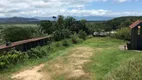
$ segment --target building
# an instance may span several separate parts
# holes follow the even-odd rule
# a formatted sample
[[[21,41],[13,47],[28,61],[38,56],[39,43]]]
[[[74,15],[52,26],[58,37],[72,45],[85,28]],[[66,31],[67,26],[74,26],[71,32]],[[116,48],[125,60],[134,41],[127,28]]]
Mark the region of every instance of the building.
[[[142,20],[137,20],[137,21],[130,25],[131,31],[131,38],[130,43],[126,46],[128,46],[128,49],[135,50],[142,50]]]
[[[22,51],[26,51],[32,49],[30,48],[34,48],[38,46],[42,46],[48,44],[50,42],[51,38],[51,36],[45,36],[47,37],[42,37],[30,39],[20,41],[14,42],[7,46],[8,45],[0,45],[0,52],[8,51],[12,49],[13,47],[15,50]]]

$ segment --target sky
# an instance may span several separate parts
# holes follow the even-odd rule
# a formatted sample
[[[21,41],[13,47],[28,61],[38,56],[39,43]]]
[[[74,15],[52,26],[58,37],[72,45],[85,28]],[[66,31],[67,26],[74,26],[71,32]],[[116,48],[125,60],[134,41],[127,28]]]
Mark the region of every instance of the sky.
[[[47,17],[60,15],[69,16],[109,16],[113,17],[126,16],[142,16],[142,0],[0,0],[0,17],[11,17],[15,16],[26,17]]]

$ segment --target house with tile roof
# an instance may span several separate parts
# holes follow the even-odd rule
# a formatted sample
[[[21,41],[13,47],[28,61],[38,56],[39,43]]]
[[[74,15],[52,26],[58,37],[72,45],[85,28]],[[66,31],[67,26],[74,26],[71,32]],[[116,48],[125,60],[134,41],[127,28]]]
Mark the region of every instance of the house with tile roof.
[[[131,29],[131,39],[129,44],[128,45],[128,49],[135,50],[142,50],[142,20],[138,20],[136,21],[128,27],[132,28]]]

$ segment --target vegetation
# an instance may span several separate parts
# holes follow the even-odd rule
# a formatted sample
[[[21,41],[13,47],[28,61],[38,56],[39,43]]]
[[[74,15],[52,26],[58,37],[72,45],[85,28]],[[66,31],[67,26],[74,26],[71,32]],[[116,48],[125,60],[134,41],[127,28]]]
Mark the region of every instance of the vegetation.
[[[78,21],[76,20],[72,17],[65,17],[61,15],[59,15],[57,21],[53,22],[55,21],[48,21],[50,20],[46,21],[41,21],[39,25],[39,26],[42,32],[43,31],[45,33],[49,34],[53,34],[53,39],[54,37],[55,41],[59,41],[63,39],[70,38],[70,35],[74,33],[79,33],[80,30],[85,31],[84,33],[87,34],[85,33],[89,34],[90,30],[89,32],[89,29],[86,24],[86,20],[82,20]]]
[[[138,56],[130,59],[131,60],[127,60],[125,63],[121,64],[121,66],[116,69],[112,70],[105,78],[107,80],[117,80],[115,79],[120,80],[141,80],[142,78],[142,71],[141,73],[142,67],[142,63],[141,65],[142,59],[139,57],[142,56],[141,54],[138,58]]]
[[[27,30],[32,32],[32,38],[33,37],[35,37],[43,35],[39,30],[37,24],[0,24],[0,44],[4,44],[6,41],[5,42],[4,35],[5,35],[4,32],[1,32],[9,28],[14,28],[12,27],[17,28],[18,27],[19,28],[20,27],[21,29],[21,26],[23,30],[23,28],[26,29],[24,28],[29,29]],[[5,32],[7,33],[10,31]],[[29,33],[31,32],[27,32]],[[31,35],[30,33],[29,36],[30,35]],[[10,41],[9,39],[8,41]],[[17,34],[16,33],[16,35],[17,35]]]
[[[25,61],[23,60],[28,58],[27,57],[23,52],[23,54],[20,52],[13,50],[9,51],[11,52],[3,53],[6,55],[1,55],[0,58],[0,70],[6,69],[9,68],[14,65],[18,63],[19,62]]]
[[[3,43],[3,39],[7,41],[11,41],[12,42],[20,40],[27,39],[38,36],[47,35],[45,34],[52,35],[54,40],[52,44],[41,47],[40,46],[32,49],[26,52],[22,52],[13,50],[4,53],[0,55],[0,71],[1,69],[0,79],[5,79],[5,76],[7,75],[7,70],[9,73],[11,70],[16,71],[15,69],[19,69],[18,66],[27,66],[31,65],[31,63],[34,65],[42,63],[50,60],[59,56],[65,57],[67,55],[71,53],[67,51],[74,49],[72,48],[75,47],[91,47],[93,50],[93,54],[91,58],[91,61],[86,63],[83,66],[84,73],[85,72],[89,73],[89,77],[90,77],[94,80],[132,80],[136,79],[140,80],[142,75],[141,70],[142,65],[141,52],[122,50],[118,49],[120,45],[123,45],[127,42],[123,41],[122,41],[118,39],[126,40],[130,40],[130,31],[127,27],[133,22],[138,19],[142,19],[142,17],[126,17],[116,18],[112,20],[108,21],[89,23],[85,20],[76,21],[73,17],[66,17],[59,15],[57,20],[53,21],[45,20],[40,22],[36,28],[30,27],[31,28],[25,27],[15,27],[1,28],[0,26],[1,29],[0,33],[2,41]],[[104,37],[105,38],[98,37],[92,38],[86,37],[89,35],[93,33],[94,32],[109,32],[113,30],[116,30],[116,33],[111,35],[112,38]],[[63,80],[65,75],[61,75],[62,78],[56,78],[56,80],[60,80],[59,79]],[[2,72],[5,72],[6,74],[2,74]],[[116,39],[111,39],[113,38],[118,38]],[[78,45],[73,45],[71,44],[76,44]],[[78,43],[82,43],[81,44],[77,44]]]
[[[92,38],[82,43],[81,46],[89,46],[94,49],[94,54],[91,59],[92,61],[84,65],[84,69],[85,71],[90,73],[93,80],[137,80],[141,79],[141,66],[142,68],[141,60],[142,62],[141,55],[142,52],[132,51],[125,50],[121,50],[120,51],[119,46],[126,43],[125,41],[117,40],[119,39],[103,38]]]
[[[134,22],[137,20],[142,20],[142,16],[127,16],[125,17],[120,17],[112,19],[113,20],[98,22],[88,22],[87,25],[89,26],[89,30],[92,32],[99,32],[103,31],[107,32],[115,30],[120,29],[124,27],[128,27]]]
[[[8,27],[10,28],[5,28],[2,32],[4,40],[13,42],[16,41],[27,39],[31,38],[36,35],[37,35],[37,31],[35,29],[31,28],[15,27]]]
[[[83,67],[83,69],[86,73],[90,73],[90,78],[91,76],[93,80],[95,79],[98,80],[113,80],[117,79],[120,80],[125,79],[123,80],[137,79],[135,78],[141,79],[140,77],[142,76],[141,73],[141,55],[142,57],[141,52],[120,50],[118,47],[120,45],[125,43],[125,41],[117,40],[118,39],[104,38],[90,38],[92,39],[88,39],[82,43],[74,46],[65,47],[59,44],[62,44],[62,42],[58,42],[54,44],[51,45],[51,49],[50,51],[48,50],[49,46],[39,47],[47,52],[46,53],[48,52],[49,55],[48,56],[44,56],[41,58],[35,59],[33,57],[32,61],[28,63],[27,65],[31,64],[31,62],[34,61],[34,63],[38,62],[38,63],[39,65],[41,61],[43,63],[43,59],[45,61],[47,61],[52,58],[51,57],[51,56],[55,58],[57,56],[62,55],[62,57],[66,57],[71,52],[67,52],[74,48],[79,47],[90,47],[94,49],[93,52],[93,54],[91,58],[91,62],[85,63]],[[63,77],[61,80],[64,80],[65,75],[59,75]],[[59,77],[55,79],[59,80]],[[61,46],[56,46],[58,44]],[[29,60],[26,61],[30,61],[30,59]],[[127,72],[128,70],[129,72],[129,73]],[[35,65],[37,64],[33,64]],[[50,65],[52,65],[51,63]],[[138,77],[135,77],[136,76]]]
[[[52,27],[53,23],[54,22],[52,22],[48,20],[49,21],[43,20],[45,21],[41,21],[39,24],[41,31],[45,33],[52,34],[52,33],[54,30],[53,25]]]
[[[75,33],[70,36],[73,44],[81,43],[82,41],[83,40],[79,38],[78,34]]]
[[[32,59],[38,59],[42,58],[46,56],[47,59],[49,55],[50,56],[53,51],[54,53],[54,49],[56,52],[56,47],[57,49],[59,48],[61,49],[65,47],[71,46],[72,42],[70,39],[65,39],[67,40],[63,40],[59,42],[55,42],[51,44],[41,47],[39,46],[35,48],[33,48],[30,50],[26,52],[23,52],[14,50],[14,49],[8,52],[4,52],[4,53],[0,55],[0,70],[2,71],[9,68],[9,69],[16,64],[18,64],[22,62],[25,62]]]
[[[116,33],[112,34],[111,37],[114,38],[125,40],[130,40],[130,29],[128,28],[122,28],[118,30],[117,29]]]
[[[59,41],[70,37],[71,33],[72,32],[67,29],[63,29],[61,30],[57,30],[53,33],[53,37],[55,41]]]
[[[36,24],[0,24],[0,29],[4,29],[10,27],[14,27],[12,26],[17,27],[31,27],[35,28],[39,26]]]
[[[142,16],[127,16],[125,17],[121,17],[115,18],[106,22],[106,24],[111,25],[109,26],[115,30],[116,29],[121,29],[123,27],[127,27],[131,25],[129,24],[131,24],[137,20],[142,20]]]
[[[87,34],[86,33],[85,31],[81,30],[80,30],[78,34],[79,34],[79,38],[86,39]]]

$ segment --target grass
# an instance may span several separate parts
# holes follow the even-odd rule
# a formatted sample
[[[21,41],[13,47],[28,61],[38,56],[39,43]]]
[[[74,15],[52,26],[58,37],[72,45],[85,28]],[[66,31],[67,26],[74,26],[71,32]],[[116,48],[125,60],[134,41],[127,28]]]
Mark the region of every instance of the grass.
[[[3,78],[8,75],[21,69],[40,64],[41,63],[47,62],[47,61],[56,59],[57,56],[62,56],[67,55],[68,51],[75,47],[75,46],[78,47],[82,46],[86,47],[90,47],[94,49],[94,54],[91,58],[92,61],[88,63],[86,63],[83,67],[84,71],[88,73],[90,73],[90,75],[92,78],[92,80],[105,80],[106,78],[119,73],[120,70],[128,69],[128,67],[124,65],[126,64],[130,61],[129,60],[133,61],[138,58],[141,58],[142,55],[141,54],[142,52],[135,51],[121,50],[119,48],[120,45],[123,45],[127,42],[121,40],[113,39],[105,37],[105,38],[94,37],[94,38],[89,39],[80,44],[74,45],[70,45],[69,47],[65,47],[59,46],[57,49],[56,45],[52,46],[53,51],[49,53],[53,53],[47,58],[47,56],[41,59],[31,60],[24,63],[15,65],[13,69],[9,70],[6,72],[2,74],[0,74],[0,79]],[[64,76],[60,76],[58,80],[64,80]],[[116,80],[129,80],[131,79],[118,79]],[[6,80],[10,80],[8,79],[3,79]],[[118,73],[114,73],[114,72],[118,72]],[[112,79],[111,78],[110,80],[114,80]],[[117,79],[116,78],[114,79],[115,80]],[[126,68],[121,68],[124,67]],[[122,71],[121,73],[123,73]]]
[[[8,69],[3,70],[5,71],[0,71],[0,80],[2,79],[3,80],[11,80],[9,75],[11,75],[11,74],[20,70],[23,70],[32,66],[38,65],[42,63],[44,63],[50,60],[54,60],[56,57],[61,56],[65,54],[65,51],[67,51],[73,47],[74,46],[71,42],[67,43],[71,46],[67,47],[66,45],[66,47],[62,46],[62,41],[57,41],[59,42],[52,42],[51,46],[50,46],[50,50],[46,49],[49,47],[49,45],[41,47],[44,49],[49,50],[47,51],[49,55],[50,54],[49,56],[45,56],[41,58],[37,59],[29,59],[21,63],[15,65]],[[69,39],[67,39],[67,41],[72,41]],[[57,45],[58,43],[58,47]]]
[[[19,27],[38,27],[37,24],[0,24],[0,29],[4,29],[3,28],[14,26],[17,27],[21,26]]]
[[[128,50],[124,51],[118,49],[119,45],[123,45],[127,42],[115,39],[105,38],[94,38],[89,40],[88,40],[83,43],[84,46],[90,46],[96,49],[95,50],[94,53],[96,54],[92,56],[92,62],[85,64],[88,66],[84,66],[84,69],[88,72],[92,73],[93,79],[94,80],[104,80],[105,76],[110,72],[118,68],[119,67],[121,66],[119,65],[123,63],[134,56],[139,57],[139,53],[140,55],[142,52],[130,51],[126,51]]]

